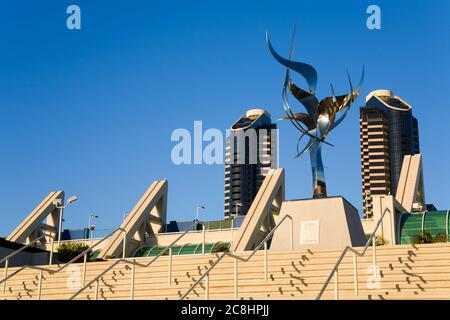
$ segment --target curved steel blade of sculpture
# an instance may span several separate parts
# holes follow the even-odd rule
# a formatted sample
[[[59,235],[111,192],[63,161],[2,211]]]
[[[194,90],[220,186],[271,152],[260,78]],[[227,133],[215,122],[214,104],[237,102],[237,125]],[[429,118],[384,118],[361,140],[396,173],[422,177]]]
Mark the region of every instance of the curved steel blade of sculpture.
[[[317,73],[315,69],[311,66],[307,64],[290,60],[291,59],[286,59],[280,56],[274,49],[271,44],[269,37],[268,32],[266,32],[266,38],[269,48],[269,49],[273,56],[279,63],[303,76],[307,83],[311,94],[315,94],[316,87],[317,83]]]
[[[364,78],[365,71],[363,66],[362,74],[358,86],[354,89],[349,75],[347,72],[350,88],[350,93],[344,95],[336,96],[333,85],[331,84],[332,96],[324,98],[320,102],[315,95],[317,80],[317,72],[313,67],[307,64],[291,60],[294,51],[293,40],[288,59],[284,58],[276,52],[271,43],[267,31],[266,38],[269,49],[273,57],[286,68],[286,74],[282,94],[283,107],[286,115],[280,118],[280,120],[289,120],[301,134],[297,142],[297,158],[309,150],[311,163],[313,186],[313,198],[327,197],[326,185],[321,152],[323,143],[333,146],[325,140],[329,133],[331,131],[343,122],[349,111],[352,103],[356,100],[360,93]],[[288,99],[288,90],[305,108],[308,113],[295,113],[293,112]],[[303,77],[308,85],[309,91],[306,91],[295,85],[290,76],[290,70],[294,71]],[[305,147],[299,151],[299,148],[302,138],[306,136],[310,137]]]

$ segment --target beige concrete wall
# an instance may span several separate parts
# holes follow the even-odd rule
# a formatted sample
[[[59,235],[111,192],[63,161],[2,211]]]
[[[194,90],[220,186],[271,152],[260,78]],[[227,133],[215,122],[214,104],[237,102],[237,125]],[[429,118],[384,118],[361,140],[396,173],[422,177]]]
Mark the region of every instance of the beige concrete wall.
[[[406,155],[404,158],[396,196],[396,200],[405,208],[407,212],[411,212],[413,209],[415,204],[419,205],[420,209],[424,210],[425,203],[422,164],[422,159],[420,153],[415,155]]]
[[[361,221],[363,228],[365,234],[369,234],[373,231],[375,224],[373,219],[362,219]]]
[[[316,248],[343,248],[348,245],[353,246],[363,246],[365,243],[364,231],[359,216],[358,211],[341,197],[333,197],[329,198],[300,200],[284,201],[281,206],[280,219],[289,214],[293,219],[293,249]],[[290,249],[291,234],[290,220],[288,219],[275,231],[270,250],[276,251],[284,251]],[[316,221],[318,225],[317,242],[301,243],[302,223],[312,223]]]
[[[149,246],[158,245],[166,246],[169,245],[179,237],[183,233],[163,233],[159,234],[156,234],[147,238],[145,244]],[[234,229],[224,230],[219,231],[213,230],[205,232],[205,243],[211,243],[219,241],[223,241],[230,242],[232,237],[232,231],[234,236],[236,235],[238,228]],[[190,232],[187,234],[177,242],[178,244],[197,243],[202,243],[203,239],[203,231],[196,231],[194,232]]]
[[[386,240],[387,240],[389,245],[393,245],[397,243],[397,231],[396,233],[398,213],[406,211],[395,199],[392,195],[373,195],[373,221],[374,219],[373,227],[374,229],[376,224],[379,220],[384,212],[387,211],[380,226],[376,233],[376,235],[381,237]]]

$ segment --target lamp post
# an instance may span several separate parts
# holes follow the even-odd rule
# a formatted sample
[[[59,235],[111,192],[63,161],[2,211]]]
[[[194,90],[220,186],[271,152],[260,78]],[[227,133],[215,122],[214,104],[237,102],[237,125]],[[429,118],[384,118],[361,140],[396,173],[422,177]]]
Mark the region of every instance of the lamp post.
[[[196,210],[196,221],[200,220],[199,219],[199,210],[202,209],[204,210],[206,208],[202,205],[197,205]]]
[[[89,217],[89,225],[88,223],[89,234],[91,241],[91,247],[93,243],[93,237],[96,226],[92,224],[92,219],[96,219],[100,216],[93,214],[92,213]]]
[[[53,201],[53,205],[58,209],[60,210],[59,220],[58,231],[58,247],[60,244],[61,239],[61,235],[63,216],[63,210],[67,207],[74,202],[78,200],[78,198],[75,194],[74,196],[71,196],[67,201],[65,205],[63,205],[61,199],[56,199]]]

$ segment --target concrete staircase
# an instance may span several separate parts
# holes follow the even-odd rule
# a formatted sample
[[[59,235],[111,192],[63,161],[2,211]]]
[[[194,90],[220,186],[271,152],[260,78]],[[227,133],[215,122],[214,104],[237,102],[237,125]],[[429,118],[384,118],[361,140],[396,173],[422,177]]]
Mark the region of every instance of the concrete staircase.
[[[372,265],[372,249],[368,250],[366,256],[358,259],[359,296],[354,294],[353,256],[349,255],[345,258],[339,270],[339,299],[450,299],[450,244],[427,244],[425,245],[405,245],[390,247],[377,247],[377,264],[380,269],[379,288],[370,280],[373,276]],[[238,262],[238,299],[315,299],[325,280],[339,257],[341,250],[302,250],[290,252],[268,252],[268,280],[264,280],[264,255],[262,251],[257,253],[249,262]],[[168,257],[163,256],[148,268],[135,267],[135,299],[179,299],[220,254],[209,254],[204,256],[174,256],[172,262],[172,284],[168,286]],[[45,272],[41,288],[41,299],[68,299],[79,287],[82,276],[83,264],[75,264],[55,275],[51,275]],[[131,277],[131,266],[121,263],[103,277],[100,282],[98,299],[130,299]],[[35,270],[25,270],[7,281],[5,293],[1,292],[4,284],[0,284],[0,299],[37,299],[38,295],[39,272]],[[211,273],[209,279],[209,299],[234,299],[234,262],[232,258],[226,257]],[[86,284],[115,260],[87,263]],[[188,296],[188,300],[205,298],[205,287],[203,282]],[[76,299],[95,299],[95,286],[93,286],[79,295]],[[321,299],[334,299],[334,282],[332,281]],[[148,262],[150,258],[140,258],[135,260],[143,263]],[[249,253],[241,253],[245,257]],[[8,272],[14,272],[12,267]]]

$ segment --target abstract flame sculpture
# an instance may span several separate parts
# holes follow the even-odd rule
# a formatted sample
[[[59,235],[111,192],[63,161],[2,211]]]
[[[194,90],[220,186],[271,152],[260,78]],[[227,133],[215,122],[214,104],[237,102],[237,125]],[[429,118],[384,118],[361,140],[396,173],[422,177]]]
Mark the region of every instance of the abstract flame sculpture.
[[[359,95],[364,78],[364,66],[363,68],[359,84],[354,89],[349,75],[347,74],[350,87],[350,93],[336,97],[332,83],[331,88],[332,96],[326,97],[319,102],[316,96],[317,74],[316,70],[310,65],[296,61],[291,60],[294,52],[294,45],[295,29],[288,58],[284,58],[276,52],[271,43],[267,31],[266,38],[269,49],[273,57],[286,68],[286,74],[282,94],[283,105],[286,115],[280,119],[290,121],[301,134],[297,142],[297,154],[296,158],[309,151],[312,171],[313,183],[313,198],[327,197],[325,178],[321,152],[323,143],[333,146],[325,140],[328,134],[335,128],[340,125],[347,115],[352,103],[356,100]],[[308,113],[294,113],[288,100],[288,90],[305,108]],[[290,76],[291,70],[302,76],[306,81],[308,88],[308,92],[295,85]],[[309,139],[306,145],[300,151],[299,146],[303,137],[308,137]]]

